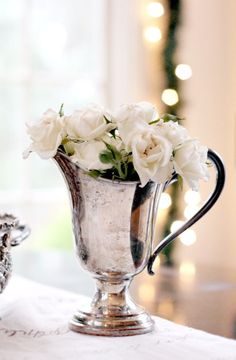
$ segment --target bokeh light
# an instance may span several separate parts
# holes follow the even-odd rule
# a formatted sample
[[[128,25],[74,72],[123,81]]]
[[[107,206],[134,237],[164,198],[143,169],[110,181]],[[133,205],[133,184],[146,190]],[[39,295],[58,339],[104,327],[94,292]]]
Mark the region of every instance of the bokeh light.
[[[162,93],[162,94],[161,98],[163,102],[167,105],[172,106],[176,104],[179,100],[179,97],[177,91],[173,89],[165,89]]]
[[[190,66],[186,64],[181,64],[177,65],[177,66],[175,70],[175,73],[178,78],[182,80],[186,80],[190,78],[191,78],[192,74],[192,70]]]
[[[155,43],[159,41],[161,39],[162,35],[160,30],[159,27],[155,26],[148,26],[148,27],[144,29],[144,36],[145,40],[151,43]]]
[[[159,2],[152,2],[147,5],[147,12],[149,16],[157,18],[162,16],[164,13],[164,9],[163,5]]]

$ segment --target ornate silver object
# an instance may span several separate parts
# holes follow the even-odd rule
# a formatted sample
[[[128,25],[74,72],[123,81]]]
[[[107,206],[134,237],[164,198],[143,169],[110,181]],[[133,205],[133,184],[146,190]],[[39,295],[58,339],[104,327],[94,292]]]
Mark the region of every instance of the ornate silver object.
[[[94,179],[87,175],[64,154],[60,152],[56,154],[55,159],[63,174],[69,190],[71,201],[73,227],[77,254],[83,267],[90,272],[96,281],[97,291],[92,301],[87,307],[77,311],[70,322],[70,328],[75,331],[89,334],[111,336],[119,336],[143,334],[152,331],[154,325],[150,315],[143,309],[135,304],[128,293],[128,287],[133,277],[139,273],[148,265],[149,272],[152,273],[152,265],[160,250],[182,232],[203,216],[213,205],[219,196],[223,188],[225,175],[222,161],[213,151],[209,150],[208,155],[215,165],[218,175],[215,189],[210,198],[198,213],[178,230],[163,240],[151,256],[154,230],[160,196],[166,187],[176,180],[175,174],[167,184],[156,184],[150,181],[143,189],[138,182],[123,182],[113,181],[101,178]]]
[[[12,272],[12,261],[10,252],[11,246],[15,246],[21,243],[30,233],[28,226],[19,224],[19,220],[11,214],[4,214],[0,216],[0,294],[4,290],[7,284],[9,279]]]

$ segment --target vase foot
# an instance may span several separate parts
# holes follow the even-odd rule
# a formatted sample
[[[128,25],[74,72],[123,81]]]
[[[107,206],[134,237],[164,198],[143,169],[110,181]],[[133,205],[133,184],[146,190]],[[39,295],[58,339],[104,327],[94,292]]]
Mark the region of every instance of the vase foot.
[[[144,311],[134,314],[134,313],[122,315],[114,314],[97,314],[90,312],[78,311],[71,320],[69,324],[70,329],[73,331],[86,334],[102,336],[129,336],[143,334],[150,332],[154,329],[154,322],[151,318],[149,314]]]

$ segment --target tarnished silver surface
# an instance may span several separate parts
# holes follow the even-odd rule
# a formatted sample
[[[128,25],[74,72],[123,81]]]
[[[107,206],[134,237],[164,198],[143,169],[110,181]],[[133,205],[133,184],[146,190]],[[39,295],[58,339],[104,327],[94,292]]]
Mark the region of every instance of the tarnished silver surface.
[[[4,290],[7,284],[12,271],[12,263],[10,251],[11,246],[19,245],[30,233],[28,226],[24,225],[19,225],[19,220],[11,214],[4,214],[0,216],[0,294]]]
[[[154,197],[155,199],[155,208],[162,191],[162,187],[150,182],[143,188],[136,182],[122,182],[99,179],[95,180],[86,174],[74,164],[70,160],[65,154],[58,153],[55,158],[62,171],[67,183],[71,197],[73,226],[77,254],[83,267],[92,273],[97,285],[97,291],[88,309],[81,309],[74,316],[70,324],[72,330],[91,334],[112,336],[133,335],[151,331],[153,327],[153,322],[149,315],[132,301],[128,293],[128,288],[133,276],[143,270],[150,256],[152,245],[152,236],[154,224]]]
[[[153,328],[153,321],[147,313],[133,302],[128,293],[128,288],[133,276],[142,271],[149,261],[151,274],[151,267],[159,248],[155,249],[154,253],[151,257],[153,235],[159,200],[163,189],[177,179],[175,175],[167,184],[160,185],[150,182],[142,188],[138,182],[119,182],[100,178],[95,180],[89,176],[70,160],[64,153],[58,152],[55,157],[56,162],[61,170],[67,184],[71,198],[73,227],[77,254],[83,267],[92,273],[97,285],[97,291],[90,305],[85,309],[80,309],[74,316],[70,323],[70,328],[75,331],[90,334],[113,336],[135,335],[150,332]],[[195,222],[208,211],[215,202],[222,190],[224,183],[224,171],[222,162],[215,153],[211,158],[215,164],[219,175],[215,189],[210,198],[200,211],[177,232],[172,234],[161,242],[162,248],[175,237]]]

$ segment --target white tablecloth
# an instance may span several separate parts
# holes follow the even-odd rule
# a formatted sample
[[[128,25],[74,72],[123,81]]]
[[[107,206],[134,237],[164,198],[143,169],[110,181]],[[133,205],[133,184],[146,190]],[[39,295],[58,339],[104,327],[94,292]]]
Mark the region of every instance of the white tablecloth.
[[[126,359],[145,360],[179,360],[236,360],[236,341],[213,335],[197,330],[176,324],[154,316],[156,328],[153,333],[137,336],[116,338],[100,337],[84,335],[69,331],[67,323],[73,313],[81,302],[87,301],[86,297],[38,284],[15,276],[11,281],[4,293],[0,297],[0,360],[37,360],[41,359],[86,360],[122,360]]]

